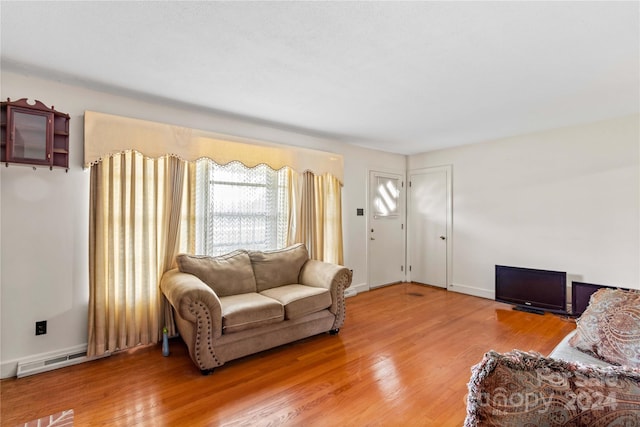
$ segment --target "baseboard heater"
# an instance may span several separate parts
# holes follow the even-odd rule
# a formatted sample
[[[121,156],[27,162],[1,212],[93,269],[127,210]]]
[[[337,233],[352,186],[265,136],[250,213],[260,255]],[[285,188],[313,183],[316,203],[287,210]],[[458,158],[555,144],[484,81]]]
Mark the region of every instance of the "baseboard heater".
[[[38,359],[31,359],[18,362],[17,369],[17,377],[19,378],[56,369],[75,365],[87,361],[109,356],[111,353],[107,353],[102,356],[92,357],[87,357],[86,345],[85,348],[81,350],[48,355]]]

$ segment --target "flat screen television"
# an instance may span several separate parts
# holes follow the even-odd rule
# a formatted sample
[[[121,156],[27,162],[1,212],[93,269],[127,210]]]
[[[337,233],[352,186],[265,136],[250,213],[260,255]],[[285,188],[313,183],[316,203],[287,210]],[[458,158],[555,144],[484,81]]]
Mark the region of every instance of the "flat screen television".
[[[495,270],[495,301],[513,304],[515,309],[540,314],[547,312],[566,314],[567,303],[566,298],[566,272],[555,271],[496,265]]]
[[[590,301],[591,295],[601,288],[608,288],[615,289],[614,287],[580,282],[572,281],[572,296],[571,298],[572,302],[571,313],[574,316],[579,317],[586,309]]]

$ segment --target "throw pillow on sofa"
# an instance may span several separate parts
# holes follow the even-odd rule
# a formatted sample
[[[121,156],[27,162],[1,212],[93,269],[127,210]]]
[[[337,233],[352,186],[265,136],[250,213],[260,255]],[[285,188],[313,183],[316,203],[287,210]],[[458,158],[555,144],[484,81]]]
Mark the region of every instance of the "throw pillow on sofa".
[[[261,292],[265,290],[284,285],[298,284],[300,271],[309,258],[308,252],[304,244],[298,243],[282,249],[263,251],[249,251],[249,255],[255,276],[257,292]]]
[[[218,297],[254,292],[256,292],[256,282],[248,253],[245,251],[238,250],[216,257],[199,255],[180,254],[176,256],[176,261],[181,272],[192,274],[213,289]]]
[[[509,353],[502,354],[492,351],[486,353],[482,361],[472,368],[472,375],[468,386],[466,427],[487,426],[612,426],[635,425],[640,415],[640,370],[612,366],[600,367],[547,358],[537,354],[514,350]]]
[[[577,321],[576,333],[569,342],[570,345],[580,350],[593,355],[612,364],[623,365],[640,368],[640,292],[615,289],[600,289],[593,294],[586,310]]]

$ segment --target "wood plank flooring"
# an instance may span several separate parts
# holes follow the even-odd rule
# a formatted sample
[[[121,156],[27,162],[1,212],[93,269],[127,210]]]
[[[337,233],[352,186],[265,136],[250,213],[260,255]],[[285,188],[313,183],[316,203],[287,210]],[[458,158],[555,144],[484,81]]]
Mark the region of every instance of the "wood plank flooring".
[[[228,363],[209,376],[202,376],[188,357],[186,347],[179,338],[170,341],[171,357],[162,357],[159,345],[116,354],[107,358],[20,379],[5,379],[0,382],[0,418],[2,426],[12,426],[64,410],[73,409],[77,426],[371,426],[461,426],[465,416],[465,399],[471,366],[479,362],[486,351],[492,349],[502,352],[517,348],[547,354],[575,325],[572,320],[548,314],[543,316],[515,311],[505,304],[417,284],[403,283],[362,293],[347,300],[347,316],[345,325],[337,336],[324,334]]]

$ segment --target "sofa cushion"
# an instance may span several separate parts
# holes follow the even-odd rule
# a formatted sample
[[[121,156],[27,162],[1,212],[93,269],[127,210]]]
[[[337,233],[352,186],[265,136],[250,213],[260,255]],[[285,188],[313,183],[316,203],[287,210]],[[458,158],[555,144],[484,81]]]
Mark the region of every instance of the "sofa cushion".
[[[540,355],[518,351],[502,354],[491,351],[486,353],[482,361],[472,368],[472,375],[468,386],[466,427],[479,426],[601,426],[635,425],[640,411],[640,371],[613,366],[599,367],[546,358]]]
[[[223,333],[230,333],[244,330],[268,324],[279,322],[284,320],[284,309],[282,304],[271,298],[255,293],[246,293],[244,294],[232,295],[220,298],[223,319],[222,321]]]
[[[256,284],[250,258],[246,251],[237,250],[227,254],[215,257],[184,254],[180,254],[176,256],[176,261],[181,272],[192,274],[196,276],[214,290],[219,297],[252,292],[256,292]]]
[[[249,255],[255,276],[257,292],[261,292],[267,289],[282,285],[297,284],[299,281],[299,274],[302,267],[308,259],[308,253],[304,244],[296,244],[283,249],[268,251],[249,251]]]
[[[295,319],[328,308],[332,302],[330,293],[328,289],[296,284],[288,285],[271,288],[261,292],[260,294],[274,299],[280,302],[284,306],[286,319]]]
[[[595,356],[610,363],[640,368],[640,292],[615,289],[601,289],[592,294],[588,307],[578,320],[576,333],[569,342],[571,346]]]

